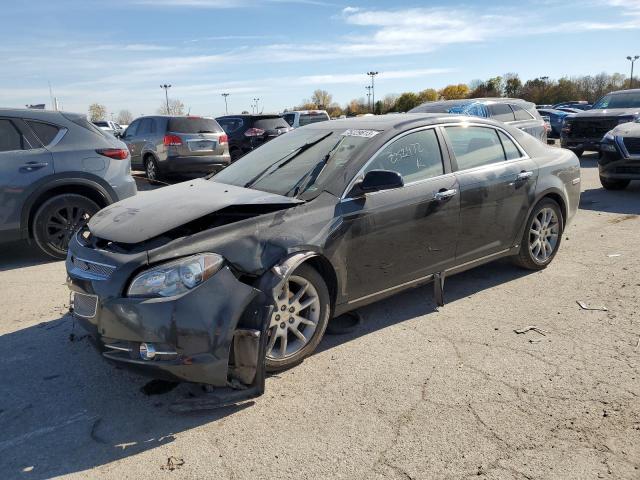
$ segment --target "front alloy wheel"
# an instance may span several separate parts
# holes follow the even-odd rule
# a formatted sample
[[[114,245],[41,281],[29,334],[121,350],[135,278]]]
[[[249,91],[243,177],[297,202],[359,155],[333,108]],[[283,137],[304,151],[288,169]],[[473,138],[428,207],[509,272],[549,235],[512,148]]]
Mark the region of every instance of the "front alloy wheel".
[[[515,258],[516,263],[525,268],[533,270],[541,270],[550,264],[558,250],[561,240],[564,224],[562,213],[558,204],[547,197],[535,207],[529,218],[521,243],[520,252]]]
[[[287,368],[296,364],[313,352],[321,340],[327,325],[329,313],[329,295],[325,282],[315,269],[306,265],[302,265],[291,275],[278,296],[274,298],[274,308],[269,328],[269,338],[266,350],[266,361],[267,369],[271,371]]]

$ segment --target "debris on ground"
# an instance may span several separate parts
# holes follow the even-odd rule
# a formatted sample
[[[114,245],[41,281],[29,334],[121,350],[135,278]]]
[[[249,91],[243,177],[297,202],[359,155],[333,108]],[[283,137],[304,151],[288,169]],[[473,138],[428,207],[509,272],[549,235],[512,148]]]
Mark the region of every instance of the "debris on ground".
[[[534,331],[538,333],[543,336],[546,336],[547,332],[536,326],[532,325],[519,329],[514,329],[515,334],[522,334],[526,333],[530,331]]]
[[[608,311],[608,309],[604,306],[596,307],[592,307],[588,306],[585,302],[581,301],[577,301],[577,303],[583,310],[602,311]]]
[[[350,333],[357,329],[362,322],[362,318],[357,311],[351,311],[330,320],[326,328],[326,333],[330,335],[340,335]]]
[[[611,258],[618,257],[622,256],[622,254],[616,253],[614,254],[608,254],[607,257]]]
[[[171,456],[167,458],[167,462],[161,466],[162,471],[163,470],[167,470],[172,471],[177,469],[184,465],[184,459]]]

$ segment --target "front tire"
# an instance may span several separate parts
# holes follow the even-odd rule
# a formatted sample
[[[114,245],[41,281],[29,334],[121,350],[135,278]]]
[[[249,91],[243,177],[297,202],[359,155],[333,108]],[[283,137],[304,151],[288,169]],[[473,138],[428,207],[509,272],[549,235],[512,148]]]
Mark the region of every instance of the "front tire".
[[[150,184],[155,185],[161,182],[161,174],[158,165],[156,161],[153,157],[149,156],[145,160],[144,164],[146,176]]]
[[[303,264],[296,269],[289,278],[280,295],[274,299],[275,308],[273,312],[269,329],[269,338],[266,351],[266,367],[268,371],[276,371],[288,368],[299,363],[314,351],[322,339],[329,320],[330,310],[330,295],[325,282],[320,274],[311,266]]]
[[[630,180],[626,179],[608,179],[600,176],[600,182],[603,187],[608,190],[622,190],[626,188],[630,184]]]
[[[34,240],[39,249],[48,256],[58,259],[62,259],[66,257],[69,240],[74,233],[88,222],[89,218],[101,209],[95,202],[84,196],[76,194],[63,194],[51,198],[41,205],[34,216],[32,227]]]
[[[526,227],[521,240],[519,253],[514,258],[514,262],[525,269],[534,270],[542,270],[549,265],[555,256],[560,246],[564,225],[564,220],[560,206],[553,199],[545,198],[538,203],[534,208],[526,223]]]

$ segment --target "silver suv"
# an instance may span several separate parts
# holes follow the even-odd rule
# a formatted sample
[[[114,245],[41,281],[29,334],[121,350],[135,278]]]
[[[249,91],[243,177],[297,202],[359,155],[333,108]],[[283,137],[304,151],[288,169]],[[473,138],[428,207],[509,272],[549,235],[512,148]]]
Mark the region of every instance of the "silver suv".
[[[0,243],[24,239],[33,239],[39,248],[48,255],[57,258],[65,258],[69,239],[75,230],[83,226],[94,213],[112,203],[136,194],[136,184],[130,173],[130,156],[125,144],[88,122],[86,115],[52,111],[17,109],[0,109]]]
[[[127,145],[131,153],[132,168],[144,169],[149,180],[153,182],[171,174],[206,174],[219,171],[231,163],[227,136],[215,119],[193,116],[147,116],[139,118],[132,122],[123,134],[122,139]]]

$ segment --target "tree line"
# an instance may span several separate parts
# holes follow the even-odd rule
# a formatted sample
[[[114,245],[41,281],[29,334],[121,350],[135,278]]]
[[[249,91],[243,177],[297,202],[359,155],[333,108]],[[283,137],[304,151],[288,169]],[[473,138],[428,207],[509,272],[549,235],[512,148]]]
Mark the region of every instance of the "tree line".
[[[584,100],[592,103],[610,91],[625,89],[631,87],[629,79],[621,73],[608,74],[604,72],[596,75],[565,77],[554,79],[544,76],[528,80],[523,83],[518,74],[509,73],[484,80],[477,79],[465,84],[452,84],[438,90],[429,88],[416,92],[405,92],[401,94],[387,94],[382,99],[375,102],[374,113],[381,114],[396,112],[406,112],[423,103],[430,101],[488,97],[503,97],[520,98],[538,104],[554,104],[567,101]],[[333,101],[333,96],[324,90],[315,90],[311,97],[289,110],[325,109],[332,118],[342,115],[352,116],[372,112],[372,105],[363,97],[357,98],[342,106]]]

